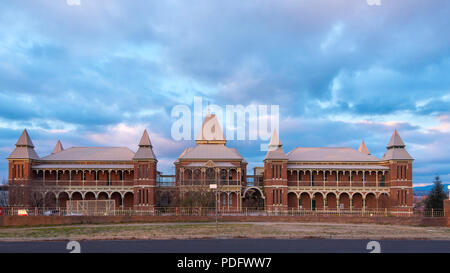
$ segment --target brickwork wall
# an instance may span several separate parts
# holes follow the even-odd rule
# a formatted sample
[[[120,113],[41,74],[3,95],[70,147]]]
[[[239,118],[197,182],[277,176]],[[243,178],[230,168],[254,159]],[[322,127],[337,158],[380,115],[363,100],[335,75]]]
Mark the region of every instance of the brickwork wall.
[[[27,216],[0,216],[0,226],[4,227],[19,226],[57,225],[84,224],[128,223],[143,223],[186,222],[214,222],[216,217],[204,216]],[[450,218],[447,214],[447,217],[437,217],[433,218],[417,217],[366,217],[344,216],[221,216],[219,221],[226,222],[316,222],[339,223],[366,224],[383,224],[398,225],[421,226],[445,226],[450,227]]]

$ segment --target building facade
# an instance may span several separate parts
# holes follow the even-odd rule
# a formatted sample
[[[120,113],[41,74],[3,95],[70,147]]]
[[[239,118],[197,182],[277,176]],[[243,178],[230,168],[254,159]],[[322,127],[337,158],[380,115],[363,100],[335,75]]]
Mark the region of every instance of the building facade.
[[[144,131],[136,153],[125,147],[72,147],[65,150],[59,140],[52,153],[42,158],[35,152],[33,142],[25,129],[8,159],[9,165],[9,206],[22,206],[65,207],[68,200],[114,200],[116,209],[152,210],[159,207],[175,206],[180,207],[215,207],[215,199],[220,210],[241,211],[245,208],[272,211],[302,210],[331,211],[385,210],[403,212],[413,211],[412,171],[413,159],[405,149],[405,145],[397,131],[393,134],[383,158],[372,156],[363,141],[358,151],[352,148],[308,147],[299,147],[285,154],[278,133],[274,131],[262,166],[254,168],[253,175],[247,175],[247,162],[235,148],[228,147],[221,127],[215,115],[207,115],[193,147],[186,148],[174,163],[175,173],[171,175],[164,175],[157,171],[157,161],[148,133]]]

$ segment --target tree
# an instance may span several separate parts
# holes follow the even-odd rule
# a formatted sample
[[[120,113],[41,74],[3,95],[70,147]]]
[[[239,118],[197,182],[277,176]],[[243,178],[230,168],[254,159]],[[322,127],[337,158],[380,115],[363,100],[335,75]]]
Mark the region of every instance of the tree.
[[[443,203],[447,196],[444,190],[444,186],[441,181],[439,176],[436,176],[435,179],[434,184],[426,200],[425,201],[425,205],[426,209],[443,209]]]

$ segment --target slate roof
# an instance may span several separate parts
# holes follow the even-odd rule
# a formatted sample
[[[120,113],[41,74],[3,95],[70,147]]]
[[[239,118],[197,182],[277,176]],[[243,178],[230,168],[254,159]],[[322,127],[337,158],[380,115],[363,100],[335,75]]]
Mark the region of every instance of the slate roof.
[[[12,153],[8,156],[8,159],[29,159],[38,160],[39,158],[39,157],[33,148],[21,146],[22,147],[16,147]]]
[[[346,170],[389,170],[389,167],[378,165],[327,165],[308,165],[304,165],[288,164],[287,167],[289,169],[303,169],[307,170],[312,169],[324,169],[329,170],[331,169]]]
[[[197,146],[190,148],[185,149],[185,151],[180,155],[179,159],[203,159],[207,160],[212,159],[210,160],[218,159],[239,160],[243,160],[243,158],[238,151],[234,148],[229,148],[222,144],[198,144]]]
[[[59,139],[58,141],[52,153],[52,154],[60,152],[64,150],[64,149]]]
[[[364,162],[378,162],[382,160],[370,155],[365,154],[351,148],[343,147],[322,147],[318,148],[314,147],[309,147],[303,148],[297,148],[293,150],[287,154],[289,161],[312,161],[319,162],[330,161],[353,162],[359,161]]]
[[[405,147],[405,145],[397,130],[395,130],[387,146],[388,148],[391,147],[397,146],[400,147],[402,146]]]
[[[27,146],[33,148],[34,148],[34,145],[26,129],[25,129],[22,134],[18,140],[16,144],[16,146]]]
[[[139,144],[139,148],[133,158],[135,160],[137,160],[156,159],[156,157],[152,149],[152,145],[147,130],[145,130],[142,136]]]
[[[282,148],[282,144],[280,140],[279,136],[276,130],[274,130],[272,134],[270,142],[268,146],[268,151],[266,154],[265,160],[267,159],[280,160],[284,160],[288,159],[283,149]]]
[[[370,155],[370,153],[364,141],[363,140],[358,150],[360,152],[365,154]]]
[[[387,150],[384,155],[383,158],[385,160],[413,160],[413,159],[410,154],[406,151],[405,147],[406,147],[397,130],[395,130],[387,146]]]
[[[131,161],[135,155],[133,151],[126,147],[72,147],[62,151],[42,158],[43,161]]]
[[[26,129],[22,132],[22,133],[16,144],[16,148],[13,151],[8,157],[8,159],[30,159],[37,160],[40,158],[37,154],[34,149],[34,145]]]
[[[36,165],[32,166],[32,169],[40,170],[41,169],[133,169],[135,165],[123,164],[39,164],[41,165]]]

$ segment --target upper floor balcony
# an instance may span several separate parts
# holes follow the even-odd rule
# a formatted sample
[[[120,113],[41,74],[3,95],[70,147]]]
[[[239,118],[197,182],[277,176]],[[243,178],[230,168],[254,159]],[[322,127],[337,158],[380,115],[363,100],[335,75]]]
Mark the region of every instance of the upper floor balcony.
[[[36,187],[69,187],[67,188],[74,187],[132,187],[134,184],[134,180],[76,180],[46,180],[36,179],[38,180],[32,180],[31,186]]]
[[[296,181],[287,181],[288,187],[347,187],[345,188],[352,187],[358,188],[371,187],[371,188],[378,187],[388,187],[390,183],[386,183],[385,181],[323,181],[325,180],[319,181],[303,181],[298,180]]]

